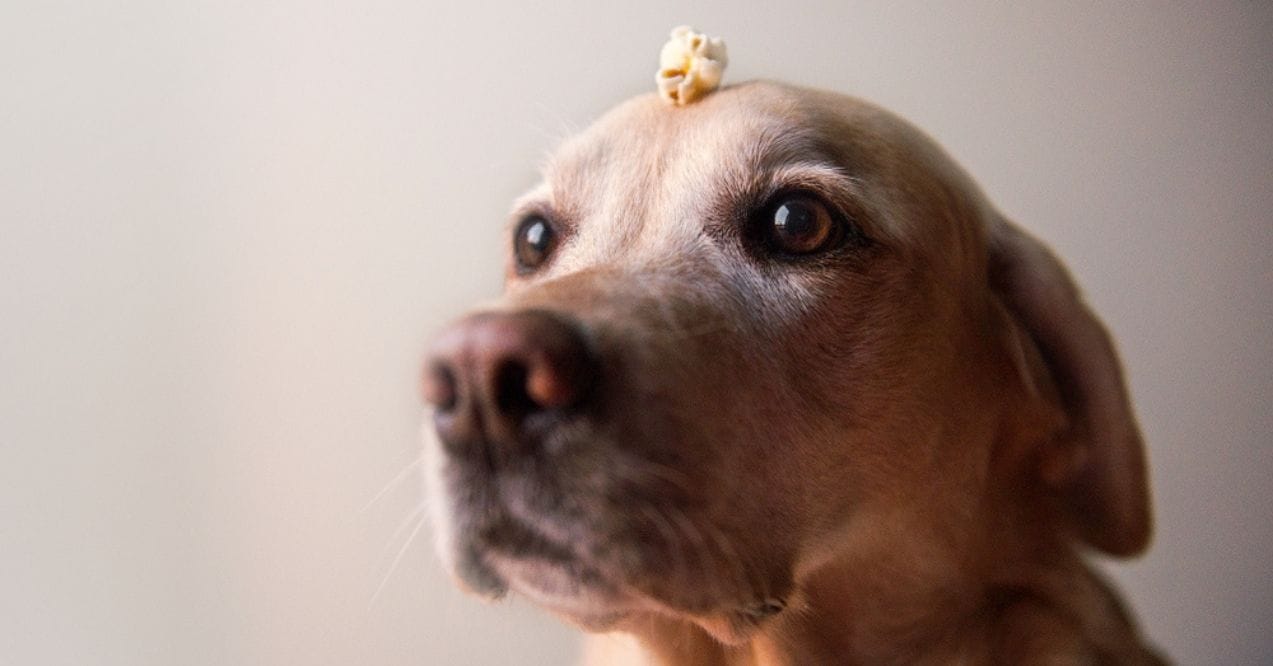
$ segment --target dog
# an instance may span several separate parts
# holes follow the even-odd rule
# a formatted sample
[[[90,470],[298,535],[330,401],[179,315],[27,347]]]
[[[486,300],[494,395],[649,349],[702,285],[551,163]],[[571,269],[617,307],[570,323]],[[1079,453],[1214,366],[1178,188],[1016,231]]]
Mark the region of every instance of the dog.
[[[1084,560],[1089,549],[1124,558],[1144,551],[1152,533],[1143,447],[1113,344],[1062,265],[1045,246],[1001,215],[933,140],[889,112],[853,97],[771,82],[751,82],[723,88],[693,105],[673,109],[651,94],[626,101],[559,148],[537,186],[518,201],[511,216],[505,296],[443,330],[429,352],[421,383],[433,413],[425,428],[428,485],[441,557],[464,587],[490,598],[514,591],[596,635],[585,649],[591,663],[734,664],[1163,664],[1109,585]]]

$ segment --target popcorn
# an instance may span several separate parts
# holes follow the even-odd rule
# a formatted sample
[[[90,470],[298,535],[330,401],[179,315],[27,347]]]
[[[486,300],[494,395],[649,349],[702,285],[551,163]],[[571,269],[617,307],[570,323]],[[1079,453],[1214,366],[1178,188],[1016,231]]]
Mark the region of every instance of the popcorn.
[[[660,55],[660,68],[656,76],[656,82],[661,98],[674,105],[690,104],[718,87],[728,60],[724,42],[718,38],[711,38],[704,34],[696,32],[689,26],[681,26],[672,30],[669,41],[663,46]]]

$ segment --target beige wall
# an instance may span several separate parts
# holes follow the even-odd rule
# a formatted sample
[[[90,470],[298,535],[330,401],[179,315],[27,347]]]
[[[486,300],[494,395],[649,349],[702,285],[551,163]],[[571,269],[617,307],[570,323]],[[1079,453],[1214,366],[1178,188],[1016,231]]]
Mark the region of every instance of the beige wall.
[[[1149,443],[1159,518],[1157,547],[1142,561],[1112,567],[1156,640],[1184,663],[1257,663],[1273,652],[1273,451],[1273,260],[1273,12],[1259,2],[1133,3],[820,3],[614,4],[482,3],[354,2],[133,2],[100,9],[79,1],[0,5],[0,625],[0,664],[555,664],[574,654],[573,635],[522,606],[488,607],[456,593],[440,573],[422,532],[391,572],[417,492],[409,481],[362,509],[416,454],[415,366],[427,334],[470,302],[498,290],[502,212],[554,139],[624,97],[650,88],[655,56],[668,27],[686,21],[728,38],[733,63],[729,79],[778,78],[859,94],[896,109],[933,133],[976,175],[1003,209],[1050,241],[1066,258],[1119,338]]]

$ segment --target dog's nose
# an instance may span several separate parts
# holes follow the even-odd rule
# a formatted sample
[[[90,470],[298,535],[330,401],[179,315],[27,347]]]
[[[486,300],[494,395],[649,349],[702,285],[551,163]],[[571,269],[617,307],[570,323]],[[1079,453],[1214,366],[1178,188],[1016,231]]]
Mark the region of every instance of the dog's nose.
[[[582,402],[595,380],[597,363],[579,325],[563,316],[543,311],[534,310],[505,313],[480,313],[461,320],[442,333],[431,350],[423,378],[424,399],[435,406],[435,425],[447,449],[456,454],[482,449],[505,455],[528,446],[542,433],[531,432],[540,417],[560,414]]]

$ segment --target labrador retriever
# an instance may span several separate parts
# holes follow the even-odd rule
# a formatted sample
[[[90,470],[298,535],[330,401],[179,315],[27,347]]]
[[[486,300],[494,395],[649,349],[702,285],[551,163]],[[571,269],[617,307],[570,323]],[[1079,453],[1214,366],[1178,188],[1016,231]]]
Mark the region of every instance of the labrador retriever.
[[[464,587],[488,598],[514,591],[591,632],[629,634],[635,641],[598,637],[587,650],[594,663],[690,664],[1160,664],[1115,593],[1084,560],[1088,550],[1129,557],[1147,548],[1151,522],[1143,448],[1113,345],[1060,263],[1042,244],[998,213],[968,176],[929,138],[893,114],[854,98],[765,81],[726,87],[692,106],[670,107],[651,94],[622,104],[560,147],[537,186],[514,206],[505,296],[444,330],[425,364],[423,390],[433,409],[426,431],[429,486],[440,553]]]

